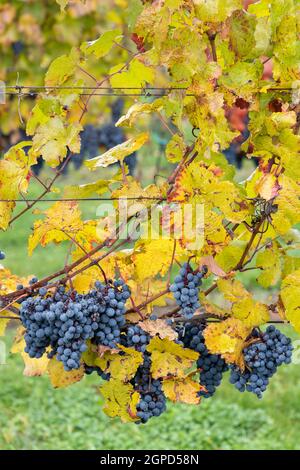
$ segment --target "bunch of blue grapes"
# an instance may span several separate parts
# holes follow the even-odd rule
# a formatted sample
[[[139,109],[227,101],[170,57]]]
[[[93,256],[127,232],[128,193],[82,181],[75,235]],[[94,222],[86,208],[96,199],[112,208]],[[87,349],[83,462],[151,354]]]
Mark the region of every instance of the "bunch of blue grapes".
[[[125,324],[125,305],[127,300],[130,296],[130,289],[121,278],[108,286],[97,281],[95,285],[96,288],[88,294],[88,309],[91,313],[91,319],[99,325],[95,333],[93,341],[98,344],[114,348],[121,342],[121,329]]]
[[[137,325],[131,324],[127,329],[121,337],[121,344],[127,347],[134,347],[137,351],[141,352],[145,352],[150,340],[150,336],[143,329]]]
[[[110,374],[104,372],[100,367],[96,366],[89,366],[86,364],[84,364],[84,371],[86,375],[90,375],[95,372],[96,372],[98,376],[102,378],[104,380],[109,380],[110,378]]]
[[[206,347],[203,334],[206,324],[203,322],[197,324],[191,323],[186,324],[180,331],[179,339],[182,341],[184,346],[197,352],[200,353],[199,359],[197,361],[197,368],[200,369],[200,384],[206,388],[199,392],[199,396],[203,396],[204,398],[208,398],[214,395],[217,387],[221,384],[223,373],[227,371],[228,367],[223,358],[219,355],[210,353]]]
[[[174,283],[170,287],[170,291],[172,292],[177,304],[181,309],[184,316],[188,319],[192,318],[196,310],[200,307],[199,296],[199,288],[202,283],[202,279],[207,272],[207,269],[205,265],[201,270],[193,270],[189,263],[184,263],[180,270],[178,275],[175,278]]]
[[[135,390],[139,392],[140,396],[140,400],[137,406],[137,415],[139,419],[138,424],[143,423],[143,424],[153,417],[159,417],[166,409],[166,398],[162,390],[162,385],[160,380],[155,380],[152,378],[150,370],[151,366],[151,361],[147,352],[144,356],[144,362],[138,369],[136,374],[132,381]]]
[[[19,56],[21,53],[25,51],[25,47],[26,47],[24,42],[20,40],[16,40],[18,41],[14,41],[11,45],[13,52],[15,56]]]
[[[267,328],[265,333],[261,333],[257,330],[252,331],[251,339],[257,340],[244,349],[245,370],[241,371],[237,366],[231,366],[231,371],[230,382],[241,392],[247,391],[255,394],[258,398],[262,398],[263,393],[267,388],[270,379],[276,372],[278,367],[283,364],[288,364],[291,362],[293,347],[291,343],[291,339],[287,337],[272,325]]]
[[[66,371],[80,368],[82,354],[87,348],[86,342],[89,338],[97,344],[105,345],[111,348],[116,347],[120,340],[121,329],[125,323],[125,304],[130,294],[129,289],[121,279],[105,284],[97,281],[94,289],[85,295],[79,294],[75,291],[66,291],[62,285],[54,294],[47,294],[47,289],[44,287],[39,290],[38,294],[29,296],[21,303],[20,314],[21,321],[26,329],[25,338],[26,346],[25,351],[33,358],[40,358],[49,347],[48,357],[55,357],[62,362]]]
[[[99,139],[98,135],[99,129],[91,124],[87,124],[84,128],[80,134],[81,142],[80,152],[78,154],[74,154],[71,159],[74,165],[75,169],[79,169],[83,163],[86,158],[93,158],[99,155],[100,151],[99,146]]]

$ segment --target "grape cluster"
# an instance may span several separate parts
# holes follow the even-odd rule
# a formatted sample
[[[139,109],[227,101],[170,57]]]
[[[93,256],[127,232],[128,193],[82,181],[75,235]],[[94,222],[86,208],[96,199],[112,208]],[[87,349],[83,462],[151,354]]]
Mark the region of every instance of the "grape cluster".
[[[203,334],[206,325],[203,322],[198,324],[188,323],[180,331],[179,339],[181,339],[184,346],[194,350],[201,354],[197,362],[197,368],[201,369],[200,376],[200,384],[206,388],[198,393],[205,398],[211,397],[215,392],[217,387],[221,384],[223,373],[228,370],[228,366],[222,357],[216,354],[212,354],[207,350]]]
[[[151,361],[149,356],[145,353],[143,364],[139,367],[135,376],[132,381],[135,390],[139,392],[140,396],[140,400],[137,406],[137,416],[141,420],[136,423],[146,423],[151,418],[160,416],[166,409],[166,398],[162,390],[162,385],[160,380],[154,380],[151,376],[150,367],[151,369]]]
[[[23,41],[19,40],[17,40],[11,44],[13,52],[15,56],[19,56],[25,49],[25,45]]]
[[[84,364],[84,370],[86,375],[90,375],[95,372],[104,380],[109,380],[110,378],[110,374],[104,372],[100,367],[96,366],[89,366],[86,364]]]
[[[80,368],[81,355],[87,349],[86,342],[89,338],[96,343],[113,348],[120,342],[121,327],[125,325],[125,304],[130,294],[129,289],[122,280],[117,280],[108,284],[103,284],[97,281],[94,289],[85,295],[79,294],[75,291],[66,292],[64,287],[60,286],[54,294],[47,294],[47,289],[43,287],[39,291],[37,295],[28,296],[21,304],[20,313],[21,321],[26,329],[25,338],[26,346],[25,350],[32,358],[40,358],[50,346],[49,358],[56,356],[64,365],[66,371]]]
[[[114,281],[112,286],[106,287],[108,286],[97,281],[95,285],[96,289],[90,292],[88,296],[89,310],[92,320],[98,324],[98,327],[95,333],[94,341],[99,344],[113,348],[119,343],[121,342],[121,329],[125,324],[125,304],[130,295],[130,290],[122,279]]]
[[[1,250],[0,251],[0,261],[4,260],[6,257],[5,253]]]
[[[127,347],[134,347],[137,351],[144,352],[146,351],[146,348],[149,343],[150,339],[150,337],[142,328],[137,325],[130,325],[127,329],[126,334],[122,335],[121,338],[121,344]]]
[[[256,394],[258,398],[261,398],[269,383],[269,379],[276,373],[278,366],[284,364],[289,364],[291,361],[293,347],[290,338],[287,337],[272,325],[267,328],[265,333],[261,334],[256,329],[252,333],[252,339],[257,340],[244,349],[243,353],[246,367],[243,373],[237,366],[231,366],[231,371],[230,382],[241,392],[248,391]]]
[[[192,317],[196,310],[200,307],[199,298],[199,288],[202,283],[202,277],[207,273],[207,268],[203,266],[202,270],[198,270],[194,271],[188,263],[184,263],[177,276],[175,278],[174,283],[170,287],[170,291],[172,292],[178,306],[181,307],[183,315],[188,319],[192,318]]]
[[[80,135],[81,142],[80,153],[73,155],[71,159],[74,165],[75,169],[79,169],[82,165],[86,157],[87,158],[93,158],[99,155],[100,151],[99,146],[99,139],[98,132],[99,134],[99,129],[88,123],[84,128]]]

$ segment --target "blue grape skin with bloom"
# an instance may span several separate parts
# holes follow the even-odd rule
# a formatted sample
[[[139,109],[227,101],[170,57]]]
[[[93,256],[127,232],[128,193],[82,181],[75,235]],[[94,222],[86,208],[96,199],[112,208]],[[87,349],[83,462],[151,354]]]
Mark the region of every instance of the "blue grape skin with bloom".
[[[136,349],[137,351],[141,352],[145,352],[150,340],[150,335],[145,332],[140,326],[136,325],[130,325],[127,329],[125,333],[121,335],[121,344],[127,347],[132,347]]]
[[[80,368],[82,354],[87,348],[86,341],[90,339],[97,344],[105,345],[113,349],[120,341],[121,328],[125,325],[125,304],[130,295],[129,287],[121,280],[117,280],[109,284],[95,283],[95,288],[86,295],[79,294],[75,291],[66,292],[64,287],[59,287],[55,293],[47,295],[47,288],[41,288],[38,294],[27,297],[21,304],[20,313],[21,320],[26,330],[25,337],[26,346],[25,351],[33,358],[40,358],[50,346],[49,358],[55,357],[62,362],[66,371]]]
[[[245,363],[245,372],[241,371],[237,366],[231,366],[231,371],[230,382],[241,392],[247,391],[255,394],[258,398],[262,398],[264,392],[267,388],[271,377],[277,372],[278,367],[284,364],[288,364],[291,362],[293,347],[290,338],[287,337],[272,325],[267,327],[265,334],[260,334],[258,330],[254,330],[251,338],[259,340],[246,347],[243,352]]]
[[[100,367],[96,366],[89,366],[86,364],[84,364],[84,370],[86,375],[90,375],[95,372],[96,372],[98,376],[102,378],[104,380],[109,380],[110,378],[110,374],[104,372]]]
[[[203,277],[207,271],[206,267],[199,271],[198,270],[194,271],[188,263],[184,263],[177,276],[175,277],[174,282],[170,287],[170,291],[172,292],[176,302],[178,306],[182,309],[182,315],[188,319],[192,318],[196,310],[200,307],[199,296],[199,287],[201,286]]]
[[[200,385],[204,386],[206,389],[199,392],[199,396],[206,398],[213,396],[217,387],[221,384],[223,373],[228,370],[228,366],[223,358],[219,355],[210,353],[206,347],[203,332],[206,326],[204,322],[199,323],[188,323],[179,331],[179,338],[183,343],[184,346],[199,353],[200,355],[197,361],[197,368],[200,369]]]
[[[140,419],[135,424],[144,424],[151,418],[160,416],[166,409],[166,398],[162,390],[162,384],[160,380],[156,380],[151,377],[151,360],[147,352],[144,356],[144,363],[139,367],[135,376],[131,382],[134,388],[140,395],[140,400],[137,406],[137,417]]]

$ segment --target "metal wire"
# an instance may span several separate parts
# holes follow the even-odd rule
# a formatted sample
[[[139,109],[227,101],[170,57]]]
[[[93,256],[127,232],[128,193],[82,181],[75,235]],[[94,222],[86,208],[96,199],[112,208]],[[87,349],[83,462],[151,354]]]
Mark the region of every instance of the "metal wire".
[[[146,197],[140,196],[142,197],[117,197],[95,198],[97,197],[91,198],[65,198],[61,199],[57,198],[47,199],[0,199],[0,202],[4,202],[6,203],[13,202],[17,203],[40,202],[61,202],[84,201],[99,201],[122,200],[165,200],[159,197]]]
[[[8,85],[3,87],[1,93],[2,95],[17,96],[18,98],[27,97],[37,97],[45,91],[48,92],[62,90],[83,90],[84,92],[79,93],[79,96],[104,96],[127,97],[162,97],[173,91],[187,91],[189,87],[109,87],[85,86],[49,86],[19,85]],[[291,88],[269,88],[269,91],[288,92],[296,90]],[[123,90],[140,91],[135,93],[130,93],[120,92]],[[186,93],[186,96],[193,97],[197,96],[193,93]],[[8,90],[15,90],[13,91],[6,91]]]

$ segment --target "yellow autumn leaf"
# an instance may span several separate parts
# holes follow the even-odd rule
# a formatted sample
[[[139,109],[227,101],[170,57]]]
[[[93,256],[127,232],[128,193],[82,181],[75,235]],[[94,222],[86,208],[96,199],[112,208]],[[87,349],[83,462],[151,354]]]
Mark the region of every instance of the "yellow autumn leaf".
[[[170,376],[183,377],[187,369],[189,369],[198,358],[199,354],[196,352],[181,346],[166,338],[162,339],[156,336],[157,337],[152,338],[146,350],[151,353],[151,373],[155,379]]]
[[[295,181],[288,177],[283,174],[278,179],[280,187],[279,195],[275,198],[274,203],[277,207],[277,211],[272,215],[272,221],[274,228],[278,234],[282,235],[286,233],[292,226],[300,221],[300,186]]]
[[[249,296],[250,295],[241,282],[235,279],[218,279],[217,284],[219,289],[223,294],[225,299],[231,302],[235,302],[243,300],[244,298]]]
[[[110,375],[113,380],[117,380],[123,382],[128,382],[135,374],[138,368],[143,362],[143,356],[141,352],[139,352],[132,348],[127,348],[119,344],[119,349],[125,353],[124,355],[116,354],[109,351],[105,352],[102,357],[98,357],[95,361],[95,365],[99,366],[103,370]]]
[[[297,332],[300,333],[300,269],[299,269],[286,276],[282,283],[280,294],[281,299],[283,303],[285,310],[285,316],[291,323]]]
[[[165,195],[162,189],[153,184],[146,186],[148,187],[142,188],[141,183],[135,180],[128,176],[126,183],[122,184],[120,188],[117,189],[112,192],[112,197],[122,199],[126,205],[127,213],[128,218],[138,212],[146,212],[145,209],[152,206],[154,204],[159,202]],[[115,206],[119,208],[119,200],[115,200]]]
[[[30,358],[28,354],[24,351],[26,343],[24,337],[25,330],[23,327],[19,327],[15,336],[13,344],[11,348],[11,353],[16,354],[20,354],[23,359],[25,367],[22,375],[29,376],[40,376],[46,373],[48,368],[49,360],[46,353],[39,359],[34,358]]]
[[[0,186],[0,208],[0,229],[6,230],[9,224],[12,212],[15,206],[15,202],[5,202],[20,198],[22,193],[27,192],[28,184],[27,176],[30,169],[30,165],[33,164],[34,160],[26,155],[23,149],[16,146],[11,148],[4,158],[0,160],[0,173],[1,177]]]
[[[119,161],[123,162],[124,158],[129,155],[138,150],[148,141],[149,137],[149,133],[142,133],[135,137],[129,139],[121,144],[117,145],[100,156],[90,159],[85,161],[85,165],[92,171],[96,170],[97,168],[106,167],[110,165]]]
[[[184,154],[186,150],[186,145],[185,145],[183,137],[178,134],[175,134],[168,143],[166,147],[166,159],[172,163],[176,163],[180,161],[183,157]]]
[[[185,202],[190,203],[193,201],[199,204],[205,204],[205,210],[211,210],[217,208],[223,213],[225,218],[232,222],[239,223],[244,220],[248,213],[248,204],[241,188],[230,181],[223,180],[223,171],[218,167],[214,165],[206,167],[204,163],[196,160],[186,168],[181,171],[177,178],[172,192],[170,195],[169,200],[173,202]]]
[[[229,245],[224,247],[222,251],[219,252],[216,256],[216,261],[226,272],[230,272],[238,263],[243,253],[245,248],[246,242],[240,241],[234,241]]]
[[[281,263],[280,254],[274,245],[273,247],[267,248],[263,251],[258,253],[256,260],[256,266],[262,270],[257,279],[260,285],[266,288],[272,286],[276,285],[280,278],[281,274]]]
[[[243,322],[238,319],[233,318],[229,318],[221,322],[208,324],[204,331],[205,342],[209,351],[214,354],[221,354],[226,361],[226,362],[233,363],[243,367],[242,349],[243,350],[245,342],[252,329],[246,326]]]
[[[199,393],[203,388],[200,383],[193,380],[193,378],[188,376],[188,377],[180,379],[167,379],[163,380],[162,387],[165,394],[167,398],[173,402],[179,402],[189,404],[199,404],[201,399]]]
[[[255,300],[250,296],[232,304],[232,315],[236,318],[240,319],[246,326],[253,327],[257,326],[262,325],[267,322],[270,318],[269,311],[267,305]]]
[[[163,107],[163,103],[161,99],[157,99],[151,103],[140,103],[142,102],[135,103],[130,107],[126,114],[119,119],[116,123],[116,127],[127,126],[132,127],[136,119],[142,114],[148,114],[153,112],[158,111]]]
[[[132,422],[137,420],[137,412],[136,408],[138,403],[139,403],[140,397],[139,393],[135,391],[133,387],[130,383],[126,383],[126,384],[119,380],[114,379],[104,383],[100,387],[100,391],[105,401],[104,405],[103,410],[109,417],[118,417],[124,422]]]
[[[75,369],[71,371],[65,371],[62,362],[58,361],[54,358],[49,361],[48,368],[47,368],[51,383],[54,388],[61,388],[66,387],[75,383],[81,380],[84,376],[84,368],[82,365],[79,369]]]
[[[222,292],[225,298],[232,303],[231,315],[240,320],[247,326],[250,327],[258,326],[268,321],[270,316],[269,314],[268,307],[264,304],[253,299],[252,295],[247,291],[241,282],[235,279],[219,279],[217,282],[220,292]]]
[[[80,246],[87,248],[91,248],[91,243],[98,240],[97,231],[97,221],[89,221],[83,222],[81,219],[81,214],[77,202],[73,201],[69,201],[63,202],[59,201],[42,213],[46,218],[43,220],[38,220],[34,222],[33,232],[30,236],[28,242],[29,256],[39,244],[44,247],[51,242],[59,243],[66,240],[76,240]]]
[[[33,137],[33,151],[37,156],[42,155],[43,159],[52,167],[55,167],[66,157],[68,149],[74,153],[80,153],[80,138],[79,134],[83,127],[78,123],[66,123],[57,116],[56,116],[49,119],[47,123],[39,125]]]
[[[170,266],[172,259],[172,255],[174,247],[174,240],[170,239],[154,239],[150,240],[143,240],[136,242],[135,249],[132,255],[132,260],[135,267],[135,274],[138,281],[142,282],[146,279],[154,276],[158,274],[162,276],[166,274]],[[177,242],[176,253],[181,251]]]
[[[279,187],[278,183],[277,178],[275,175],[268,173],[269,174],[264,174],[256,183],[255,185],[255,189],[258,195],[267,201],[268,201],[273,198],[278,194]]]
[[[113,180],[99,180],[93,183],[82,184],[77,186],[73,185],[74,186],[66,186],[64,190],[64,198],[87,198],[94,194],[101,195],[108,191],[110,185],[115,181]]]

